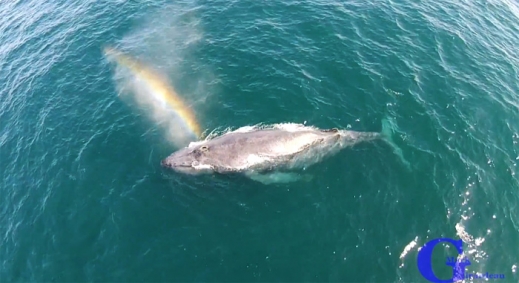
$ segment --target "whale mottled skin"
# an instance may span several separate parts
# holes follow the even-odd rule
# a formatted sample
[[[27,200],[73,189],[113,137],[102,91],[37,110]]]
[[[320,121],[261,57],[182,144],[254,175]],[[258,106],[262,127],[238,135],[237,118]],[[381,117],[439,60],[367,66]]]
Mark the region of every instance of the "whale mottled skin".
[[[263,127],[256,126],[244,127],[206,140],[192,143],[187,147],[179,150],[162,160],[162,166],[181,173],[190,174],[205,174],[218,173],[222,174],[241,173],[250,178],[265,184],[290,182],[303,178],[297,172],[297,170],[316,164],[346,148],[362,142],[373,140],[382,137],[381,133],[373,132],[362,132],[334,129],[321,129],[300,124],[277,124]]]

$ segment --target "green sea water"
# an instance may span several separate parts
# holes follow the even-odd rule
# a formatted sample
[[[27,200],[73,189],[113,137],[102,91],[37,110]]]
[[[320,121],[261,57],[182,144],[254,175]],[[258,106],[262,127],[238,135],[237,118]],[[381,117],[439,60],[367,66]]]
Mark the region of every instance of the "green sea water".
[[[519,159],[519,59],[516,48],[519,44],[519,5],[512,1],[409,1],[249,1],[171,1],[15,0],[0,3],[0,282],[279,282],[428,282],[417,269],[417,250],[431,239],[445,237],[464,240],[464,255],[472,262],[465,272],[504,274],[497,282],[519,282],[519,188],[517,163]],[[160,71],[194,110],[204,131],[253,125],[292,122],[321,127],[381,132],[383,119],[391,121],[394,142],[410,165],[408,169],[392,148],[382,141],[360,144],[305,170],[314,177],[310,182],[264,185],[240,176],[184,176],[160,168],[160,161],[179,148],[166,138],[170,133],[154,120],[149,110],[123,99],[114,68],[102,54],[105,45],[115,46]],[[433,255],[434,272],[444,280],[453,274],[444,257],[458,255],[450,245],[439,245]]]

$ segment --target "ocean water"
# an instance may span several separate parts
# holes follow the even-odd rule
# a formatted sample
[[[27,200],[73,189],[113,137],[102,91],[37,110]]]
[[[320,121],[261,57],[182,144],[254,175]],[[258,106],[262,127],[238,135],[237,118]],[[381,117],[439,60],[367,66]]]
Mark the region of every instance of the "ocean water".
[[[464,254],[471,262],[466,272],[505,274],[498,282],[519,281],[519,185],[518,181],[519,139],[519,4],[508,0],[470,1],[384,1],[219,1],[172,1],[14,0],[0,2],[0,282],[125,282],[129,281],[170,282],[212,281],[217,282],[427,282],[417,269],[417,250],[431,239],[445,237],[464,240]],[[168,78],[182,97],[192,106],[204,131],[259,124],[294,122],[325,128],[347,128],[359,131],[380,131],[383,119],[392,121],[394,138],[410,168],[383,141],[360,144],[306,170],[315,177],[311,181],[266,186],[239,176],[182,176],[162,169],[159,162],[178,148],[165,137],[170,134],[150,116],[149,110],[120,98],[125,90],[118,86],[113,67],[102,54],[103,46],[113,45],[150,64]],[[437,246],[432,262],[438,278],[449,278],[453,270],[444,264],[445,256],[456,256],[453,246]]]

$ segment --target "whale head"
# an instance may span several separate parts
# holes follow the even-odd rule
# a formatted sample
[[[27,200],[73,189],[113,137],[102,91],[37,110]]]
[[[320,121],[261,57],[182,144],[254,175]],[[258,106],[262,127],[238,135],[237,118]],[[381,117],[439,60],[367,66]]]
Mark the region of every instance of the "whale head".
[[[201,144],[203,145],[192,146],[179,150],[175,152],[161,161],[161,165],[166,168],[172,169],[180,173],[189,174],[205,174],[214,172],[214,166],[210,165],[209,146]]]

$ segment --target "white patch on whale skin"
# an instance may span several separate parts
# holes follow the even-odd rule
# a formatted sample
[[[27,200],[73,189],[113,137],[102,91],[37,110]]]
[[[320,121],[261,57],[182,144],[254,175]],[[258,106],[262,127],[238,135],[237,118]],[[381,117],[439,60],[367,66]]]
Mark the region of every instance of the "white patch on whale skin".
[[[249,154],[247,158],[247,164],[248,162],[249,166],[259,164],[269,160],[269,158],[259,156],[255,154]]]
[[[235,169],[240,170],[245,170],[249,169],[254,166],[266,162],[270,161],[270,159],[269,157],[261,156],[254,154],[249,154],[244,161],[244,164],[241,166],[235,168]]]
[[[196,165],[192,165],[193,168],[197,170],[207,170],[207,169],[211,170],[214,168],[210,165],[204,164],[200,164]]]
[[[302,151],[310,146],[315,145],[318,141],[323,139],[323,136],[318,134],[313,131],[304,130],[299,134],[294,136],[289,142],[284,140],[280,140],[268,149],[275,155],[288,155],[295,154]]]
[[[233,169],[240,171],[245,171],[249,169],[250,169],[256,165],[271,161],[270,157],[265,156],[261,156],[256,154],[250,154],[240,163],[243,165],[233,167]]]

